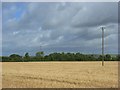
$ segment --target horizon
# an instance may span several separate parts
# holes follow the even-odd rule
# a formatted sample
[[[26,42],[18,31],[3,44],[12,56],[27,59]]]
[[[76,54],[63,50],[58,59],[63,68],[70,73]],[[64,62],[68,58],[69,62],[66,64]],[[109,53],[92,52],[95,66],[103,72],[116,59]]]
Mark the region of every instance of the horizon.
[[[12,53],[8,55],[4,55],[0,56],[1,57],[5,56],[9,57],[10,55],[15,54],[19,55],[23,57],[26,55],[24,54],[28,53],[30,56],[36,56],[35,54],[38,52],[34,53],[34,55],[32,53],[32,55],[28,52],[25,53],[22,55],[18,53]],[[65,54],[68,53],[75,53],[73,54],[79,53],[85,55],[101,55],[103,54],[99,54],[87,53],[75,52],[64,52]],[[62,52],[54,52],[45,54],[45,53],[44,51],[44,56],[55,53],[64,53]],[[113,55],[117,55],[119,54],[111,53],[106,53],[103,55],[108,55],[106,54]]]

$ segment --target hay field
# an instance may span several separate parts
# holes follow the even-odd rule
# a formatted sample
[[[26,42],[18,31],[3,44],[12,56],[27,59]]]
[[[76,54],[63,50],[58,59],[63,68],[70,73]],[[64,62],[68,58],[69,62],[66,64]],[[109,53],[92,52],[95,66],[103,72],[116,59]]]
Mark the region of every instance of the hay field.
[[[118,87],[118,62],[105,62],[105,66],[103,67],[101,66],[101,62],[6,62],[2,63],[2,87],[5,88],[108,88],[106,87],[111,88]]]

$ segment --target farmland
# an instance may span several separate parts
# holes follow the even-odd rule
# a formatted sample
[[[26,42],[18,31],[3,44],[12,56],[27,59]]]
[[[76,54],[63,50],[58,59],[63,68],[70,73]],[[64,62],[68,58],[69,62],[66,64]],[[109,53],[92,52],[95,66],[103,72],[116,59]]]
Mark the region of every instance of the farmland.
[[[89,62],[79,62],[75,61],[77,62],[3,62],[2,65],[2,87],[5,88],[87,88],[104,88],[106,87],[111,88],[118,87],[118,62],[116,61],[107,61],[105,62],[105,66],[101,66],[101,62],[97,61]]]

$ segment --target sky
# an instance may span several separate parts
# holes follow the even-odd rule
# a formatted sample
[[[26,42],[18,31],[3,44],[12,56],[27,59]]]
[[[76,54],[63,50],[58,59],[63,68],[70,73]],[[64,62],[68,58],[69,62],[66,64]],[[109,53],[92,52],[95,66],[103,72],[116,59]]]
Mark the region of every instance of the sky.
[[[35,55],[35,53],[42,50],[43,51],[47,54],[55,52],[79,52],[89,54],[101,54],[101,38],[102,34],[101,29],[102,26],[105,27],[105,53],[117,54],[118,52],[118,3],[116,2],[30,2],[3,2],[2,5],[2,55],[10,55],[14,53],[18,54],[23,55],[27,52],[31,55]]]

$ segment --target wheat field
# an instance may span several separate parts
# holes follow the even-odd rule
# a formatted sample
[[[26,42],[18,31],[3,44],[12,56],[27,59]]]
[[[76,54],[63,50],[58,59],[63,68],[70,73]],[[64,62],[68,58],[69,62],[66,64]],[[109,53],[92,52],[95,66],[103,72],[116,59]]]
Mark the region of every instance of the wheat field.
[[[101,62],[3,62],[2,65],[2,88],[114,88],[118,87],[118,62],[105,62],[105,66],[101,66]]]

